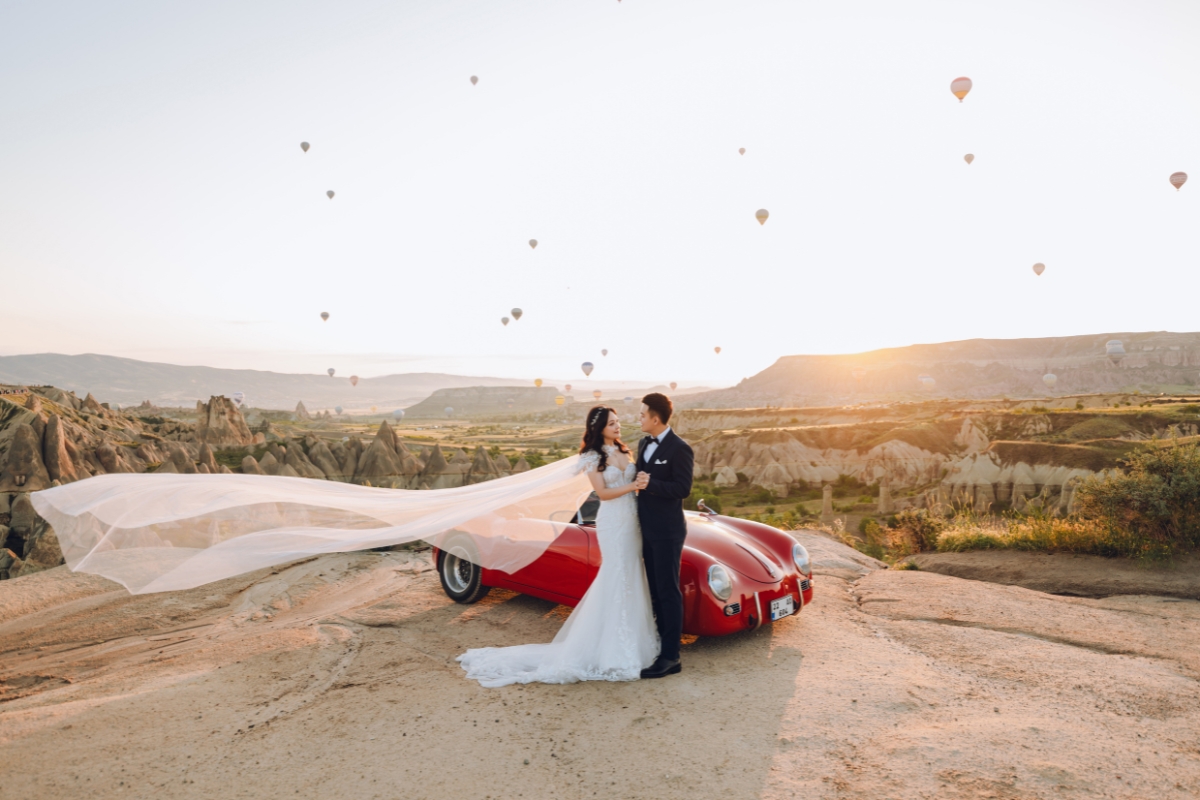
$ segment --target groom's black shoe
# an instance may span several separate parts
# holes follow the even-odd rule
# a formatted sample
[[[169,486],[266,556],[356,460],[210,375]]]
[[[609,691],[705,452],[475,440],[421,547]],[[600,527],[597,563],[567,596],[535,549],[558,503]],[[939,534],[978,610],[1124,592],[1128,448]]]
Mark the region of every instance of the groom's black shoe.
[[[651,666],[641,671],[640,676],[643,679],[651,679],[664,677],[668,675],[680,673],[682,669],[680,660],[676,659],[672,660],[658,656]]]

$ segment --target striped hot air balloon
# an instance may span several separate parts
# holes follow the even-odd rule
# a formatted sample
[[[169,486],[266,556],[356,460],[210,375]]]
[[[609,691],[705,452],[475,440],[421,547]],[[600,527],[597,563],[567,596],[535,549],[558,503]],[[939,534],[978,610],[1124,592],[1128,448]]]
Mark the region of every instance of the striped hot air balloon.
[[[1171,175],[1169,179],[1171,184],[1178,190],[1187,182],[1187,174],[1184,172],[1176,172]]]

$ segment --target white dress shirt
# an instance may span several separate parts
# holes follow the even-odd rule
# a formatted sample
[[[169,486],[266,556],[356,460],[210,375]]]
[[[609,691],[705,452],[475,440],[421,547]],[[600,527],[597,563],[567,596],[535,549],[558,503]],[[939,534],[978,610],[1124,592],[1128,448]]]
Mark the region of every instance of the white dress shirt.
[[[651,441],[646,447],[643,454],[644,459],[647,465],[653,463],[651,460],[653,455],[659,447],[659,443],[670,433],[671,429],[669,426],[656,437],[657,441]]]

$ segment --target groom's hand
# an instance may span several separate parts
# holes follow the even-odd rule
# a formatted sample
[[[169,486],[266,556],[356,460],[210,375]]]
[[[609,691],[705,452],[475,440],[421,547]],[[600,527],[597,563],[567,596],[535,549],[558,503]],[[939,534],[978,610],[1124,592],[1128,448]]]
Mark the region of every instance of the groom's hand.
[[[638,472],[635,482],[638,490],[645,490],[648,486],[650,475],[646,472]]]

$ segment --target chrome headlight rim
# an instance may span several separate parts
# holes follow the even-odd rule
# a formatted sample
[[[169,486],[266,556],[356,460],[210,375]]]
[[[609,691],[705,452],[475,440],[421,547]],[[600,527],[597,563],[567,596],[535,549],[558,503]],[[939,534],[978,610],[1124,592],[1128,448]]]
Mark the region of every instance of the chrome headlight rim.
[[[812,568],[811,559],[806,548],[798,543],[794,543],[792,550],[793,560],[798,571],[806,577],[811,579],[812,573]]]
[[[709,588],[715,597],[723,602],[729,599],[732,595],[733,586],[732,575],[722,564],[712,564],[707,571],[707,577]]]

